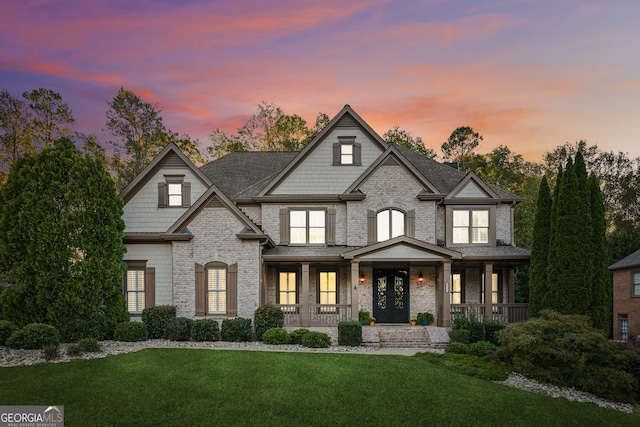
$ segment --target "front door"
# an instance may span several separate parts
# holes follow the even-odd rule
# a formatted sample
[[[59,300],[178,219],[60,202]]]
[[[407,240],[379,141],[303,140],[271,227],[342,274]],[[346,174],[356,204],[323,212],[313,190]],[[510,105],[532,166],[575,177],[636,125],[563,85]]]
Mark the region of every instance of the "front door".
[[[407,270],[374,270],[373,309],[373,315],[378,323],[409,323],[409,276]]]

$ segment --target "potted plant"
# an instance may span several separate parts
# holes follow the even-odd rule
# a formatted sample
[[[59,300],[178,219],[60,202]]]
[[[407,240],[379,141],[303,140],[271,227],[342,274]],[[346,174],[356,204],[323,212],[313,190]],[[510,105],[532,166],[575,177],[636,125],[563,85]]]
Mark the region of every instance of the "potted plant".
[[[435,318],[433,314],[429,312],[421,312],[417,314],[417,323],[422,325],[426,325],[433,324],[435,320]]]
[[[372,316],[370,316],[369,319],[369,324],[370,326],[374,326],[375,324],[376,318]]]
[[[360,325],[365,325],[369,323],[370,313],[371,312],[361,309],[358,314],[359,320],[359,322],[362,324]]]
[[[417,322],[417,318],[416,317],[412,317],[411,316],[410,321],[411,326],[416,326]]]

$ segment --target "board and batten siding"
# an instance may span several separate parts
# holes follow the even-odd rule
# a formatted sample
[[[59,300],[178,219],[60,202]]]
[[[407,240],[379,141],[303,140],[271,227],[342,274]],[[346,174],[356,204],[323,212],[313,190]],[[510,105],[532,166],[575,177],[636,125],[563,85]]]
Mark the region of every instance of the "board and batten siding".
[[[124,261],[146,261],[146,267],[150,267],[155,268],[155,305],[173,305],[173,288],[172,279],[173,275],[172,260],[172,247],[170,242],[165,244],[126,244],[127,252],[124,257]]]
[[[278,195],[342,194],[379,156],[382,152],[381,147],[369,139],[367,135],[359,129],[346,130],[342,129],[335,129],[323,141],[314,148],[274,190],[271,194]],[[357,166],[353,165],[333,165],[333,144],[339,142],[338,136],[348,137],[355,136],[355,142],[361,144],[361,165]]]
[[[184,175],[184,182],[191,182],[191,206],[207,190],[206,186],[194,175],[192,171],[185,166],[184,168],[164,168],[159,170],[128,202],[123,209],[123,216],[126,226],[125,232],[163,232],[170,228],[175,222],[189,208],[177,207],[158,208],[158,184],[165,181],[165,175]]]

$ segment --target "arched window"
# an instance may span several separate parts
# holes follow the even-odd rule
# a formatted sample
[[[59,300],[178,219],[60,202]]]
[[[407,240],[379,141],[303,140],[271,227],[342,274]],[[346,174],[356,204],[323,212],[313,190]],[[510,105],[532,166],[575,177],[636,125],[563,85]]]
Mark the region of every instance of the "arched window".
[[[395,209],[385,209],[377,213],[377,239],[379,242],[403,235],[405,234],[405,213]]]

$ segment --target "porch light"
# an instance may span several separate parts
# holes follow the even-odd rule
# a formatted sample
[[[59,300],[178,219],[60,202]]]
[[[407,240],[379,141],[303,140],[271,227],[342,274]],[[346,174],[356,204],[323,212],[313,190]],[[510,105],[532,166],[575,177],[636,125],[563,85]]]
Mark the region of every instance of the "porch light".
[[[424,279],[424,277],[422,271],[420,271],[418,275],[418,281],[419,283],[423,283]]]
[[[363,272],[361,272],[359,277],[360,281],[360,283],[364,283],[365,279],[365,276]]]

